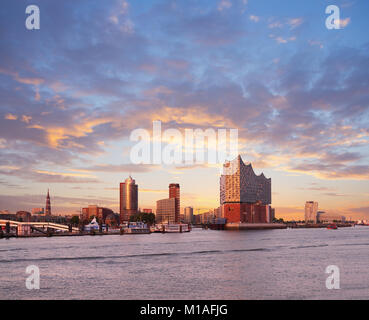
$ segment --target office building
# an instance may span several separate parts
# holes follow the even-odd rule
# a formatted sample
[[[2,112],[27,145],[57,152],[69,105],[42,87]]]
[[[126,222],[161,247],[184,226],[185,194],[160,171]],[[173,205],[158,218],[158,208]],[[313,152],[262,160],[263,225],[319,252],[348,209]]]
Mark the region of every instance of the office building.
[[[222,212],[222,208],[220,207],[214,209],[214,214],[216,218],[223,218]]]
[[[169,185],[169,199],[164,199],[157,201],[156,218],[156,223],[180,223],[180,185],[173,183]]]
[[[305,205],[305,223],[317,223],[318,204],[318,202],[311,201],[307,201]]]
[[[135,181],[130,175],[124,183],[120,183],[120,220],[121,222],[125,221],[129,221],[130,217],[138,213],[138,186]]]
[[[184,208],[184,222],[187,223],[193,223],[194,220],[193,209],[192,207],[188,207]]]
[[[156,222],[159,223],[177,223],[176,216],[176,205],[177,203],[175,198],[169,198],[167,199],[158,200],[157,202],[156,211]]]

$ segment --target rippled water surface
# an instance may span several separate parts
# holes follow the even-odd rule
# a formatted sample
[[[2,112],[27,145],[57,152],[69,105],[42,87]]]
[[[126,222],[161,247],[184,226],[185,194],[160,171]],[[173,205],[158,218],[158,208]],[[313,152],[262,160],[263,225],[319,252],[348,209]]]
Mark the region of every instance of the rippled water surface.
[[[233,232],[196,229],[189,233],[174,234],[126,235],[71,237],[62,237],[0,240],[0,299],[369,299],[369,227],[357,227],[334,230],[318,229],[297,229]],[[30,265],[37,265],[40,270],[40,290],[28,290],[25,285],[26,269]],[[340,270],[340,290],[327,290],[325,284],[328,275],[324,272],[328,265],[337,265]]]

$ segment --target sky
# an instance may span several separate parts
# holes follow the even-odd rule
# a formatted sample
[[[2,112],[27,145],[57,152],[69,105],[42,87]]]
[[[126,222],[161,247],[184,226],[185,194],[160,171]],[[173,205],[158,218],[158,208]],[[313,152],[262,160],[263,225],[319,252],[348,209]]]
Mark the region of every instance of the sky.
[[[153,120],[161,120],[163,128],[187,129],[236,128],[239,132],[239,149],[245,163],[251,162],[256,173],[272,178],[272,206],[276,208],[276,216],[286,219],[303,219],[304,202],[313,200],[319,202],[319,209],[357,219],[369,218],[369,23],[367,17],[369,2],[365,0],[314,0],[308,1],[276,0],[150,0],[140,1],[118,0],[80,0],[46,1],[2,0],[0,14],[0,209],[13,212],[45,206],[46,193],[49,188],[53,214],[77,213],[83,207],[96,204],[119,210],[119,184],[131,174],[139,187],[139,208],[155,208],[156,201],[168,197],[168,183],[179,183],[181,187],[181,207],[193,206],[196,213],[219,206],[219,169],[209,165],[182,166],[170,165],[135,165],[130,160],[130,151],[135,142],[130,141],[130,133],[139,127],[151,131]],[[40,8],[40,30],[29,30],[25,28],[26,8],[31,3]],[[340,8],[341,29],[326,29],[326,7],[333,4]]]

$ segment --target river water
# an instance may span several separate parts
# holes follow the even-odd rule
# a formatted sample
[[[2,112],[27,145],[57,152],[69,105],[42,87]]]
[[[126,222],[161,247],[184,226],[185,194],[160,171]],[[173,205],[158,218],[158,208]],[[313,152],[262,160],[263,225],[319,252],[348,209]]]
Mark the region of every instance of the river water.
[[[369,299],[369,227],[354,227],[335,230],[319,229],[297,229],[254,231],[218,231],[195,229],[191,233],[175,234],[126,235],[36,238],[0,240],[0,299]],[[36,265],[40,271],[40,290],[28,290],[25,284],[27,276],[26,269],[30,265]],[[340,289],[330,290],[326,288],[326,280],[329,275],[324,272],[329,264],[339,267]]]

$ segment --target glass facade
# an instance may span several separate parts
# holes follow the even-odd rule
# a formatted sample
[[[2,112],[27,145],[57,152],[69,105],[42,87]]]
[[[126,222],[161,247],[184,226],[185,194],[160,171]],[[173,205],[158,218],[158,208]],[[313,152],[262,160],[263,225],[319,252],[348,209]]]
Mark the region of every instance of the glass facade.
[[[223,167],[223,174],[220,179],[220,204],[229,203],[255,203],[259,201],[264,205],[271,204],[271,179],[266,178],[263,173],[259,176],[255,174],[251,165],[252,164],[245,165],[240,155],[236,159],[230,162],[226,162]]]
[[[130,177],[123,182],[125,183],[120,183],[120,218],[121,222],[125,221],[129,221],[131,215],[137,214],[138,210],[138,186],[135,182],[135,180]]]

